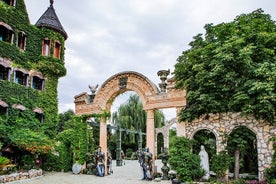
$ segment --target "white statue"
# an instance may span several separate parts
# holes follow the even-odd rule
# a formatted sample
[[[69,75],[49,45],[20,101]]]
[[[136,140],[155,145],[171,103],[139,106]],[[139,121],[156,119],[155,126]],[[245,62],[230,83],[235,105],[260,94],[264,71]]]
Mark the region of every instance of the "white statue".
[[[209,180],[208,179],[210,178],[209,163],[209,158],[208,154],[205,150],[204,146],[202,144],[201,147],[201,151],[199,152],[200,160],[200,166],[204,169],[205,173],[205,176],[204,174],[203,179]]]

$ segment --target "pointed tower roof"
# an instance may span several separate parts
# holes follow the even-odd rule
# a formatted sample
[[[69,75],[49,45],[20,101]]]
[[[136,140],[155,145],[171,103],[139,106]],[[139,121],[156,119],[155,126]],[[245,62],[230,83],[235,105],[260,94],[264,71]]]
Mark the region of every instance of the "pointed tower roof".
[[[67,39],[68,36],[60,22],[55,12],[53,5],[54,0],[50,0],[50,6],[39,19],[36,23],[35,25],[38,27],[44,27],[52,29],[60,33],[65,37],[63,38]]]

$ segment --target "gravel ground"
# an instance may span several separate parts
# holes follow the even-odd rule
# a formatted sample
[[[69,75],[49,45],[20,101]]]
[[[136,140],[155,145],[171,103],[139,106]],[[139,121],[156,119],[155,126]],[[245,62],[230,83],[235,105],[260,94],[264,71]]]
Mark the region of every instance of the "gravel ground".
[[[147,181],[141,180],[142,176],[142,171],[137,160],[131,161],[129,160],[125,160],[125,165],[118,167],[116,165],[114,160],[113,163],[113,174],[103,177],[98,177],[93,175],[89,175],[81,174],[76,175],[71,172],[66,173],[62,172],[46,172],[44,176],[38,178],[21,181],[11,182],[8,184],[65,184],[133,184],[152,183],[167,184],[171,184],[171,181],[165,181],[163,180],[160,182],[151,181]],[[161,171],[162,164],[160,160],[156,160],[157,170],[157,171]]]

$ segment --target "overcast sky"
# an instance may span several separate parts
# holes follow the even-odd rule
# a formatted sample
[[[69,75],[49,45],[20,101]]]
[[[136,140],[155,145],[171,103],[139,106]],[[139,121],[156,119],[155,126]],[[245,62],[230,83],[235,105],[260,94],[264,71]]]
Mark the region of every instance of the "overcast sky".
[[[54,0],[54,7],[59,19],[68,35],[65,45],[66,49],[65,54],[65,65],[67,69],[67,75],[59,80],[58,92],[59,98],[59,112],[63,112],[69,109],[74,109],[74,96],[84,92],[90,92],[88,86],[98,84],[101,86],[108,78],[117,73],[125,71],[136,71],[146,76],[158,86],[160,80],[157,75],[157,71],[164,69],[173,71],[176,60],[184,50],[189,48],[188,44],[192,41],[192,37],[200,33],[204,33],[204,25],[208,23],[218,24],[224,22],[230,22],[238,15],[245,13],[249,13],[259,8],[263,9],[265,13],[270,14],[273,20],[276,20],[276,0],[77,0]],[[25,0],[26,6],[29,16],[31,24],[35,24],[40,17],[46,10],[50,4],[49,0]]]

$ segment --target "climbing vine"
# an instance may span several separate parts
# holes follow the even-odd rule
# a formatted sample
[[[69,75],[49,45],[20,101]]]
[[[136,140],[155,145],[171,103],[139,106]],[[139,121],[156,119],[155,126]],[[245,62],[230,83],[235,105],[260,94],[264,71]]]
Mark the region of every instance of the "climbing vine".
[[[0,100],[5,101],[8,105],[7,114],[0,114],[0,139],[4,146],[13,146],[23,153],[40,155],[47,154],[53,150],[55,146],[54,141],[57,134],[58,114],[58,100],[57,87],[59,78],[66,75],[66,69],[64,65],[64,36],[53,30],[45,28],[39,28],[30,24],[24,1],[25,0],[16,0],[16,6],[9,6],[4,1],[0,1],[0,22],[3,22],[11,27],[13,31],[14,37],[11,43],[0,41],[0,57],[11,61],[11,65],[12,69],[16,67],[27,70],[34,70],[43,74],[45,81],[44,91],[32,89],[29,85],[25,86],[14,83],[14,76],[10,75],[10,80],[0,80]],[[45,38],[50,39],[52,44],[55,41],[61,43],[60,59],[49,56],[42,56],[42,43]],[[17,45],[18,33],[23,31],[26,35],[26,48],[23,52]],[[37,117],[37,114],[32,110],[37,107],[41,108],[43,112],[43,121]],[[19,104],[24,106],[27,110],[20,110],[11,107],[15,104]],[[51,53],[54,53],[54,47],[51,46]],[[49,168],[53,168],[51,165]]]

